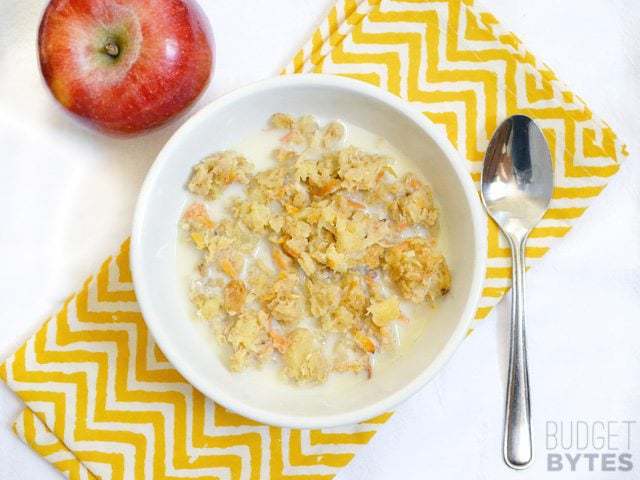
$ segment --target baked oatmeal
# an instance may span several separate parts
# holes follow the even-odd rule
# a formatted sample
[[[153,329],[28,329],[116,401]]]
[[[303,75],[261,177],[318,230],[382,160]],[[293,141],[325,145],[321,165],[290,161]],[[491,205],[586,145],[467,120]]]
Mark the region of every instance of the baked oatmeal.
[[[259,367],[267,363],[278,363],[285,377],[294,383],[311,384],[325,382],[333,372],[352,372],[372,376],[376,355],[394,347],[394,327],[412,321],[403,312],[407,304],[436,306],[439,298],[448,293],[452,281],[446,260],[438,248],[439,214],[429,185],[410,172],[398,177],[388,156],[346,144],[344,124],[335,121],[322,126],[311,116],[296,117],[278,112],[271,117],[268,128],[279,133],[278,145],[271,153],[271,167],[257,172],[250,158],[229,149],[203,159],[194,168],[186,186],[195,198],[183,214],[180,228],[200,257],[190,289],[190,299],[199,317],[209,323],[218,341],[228,353],[227,363],[232,372]],[[224,201],[224,212],[212,217],[211,204]],[[233,185],[238,194],[231,196],[225,191]]]

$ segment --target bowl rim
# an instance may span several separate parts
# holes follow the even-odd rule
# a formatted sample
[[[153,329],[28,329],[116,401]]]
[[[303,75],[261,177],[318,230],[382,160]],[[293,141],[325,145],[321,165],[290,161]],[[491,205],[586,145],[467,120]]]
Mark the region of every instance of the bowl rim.
[[[419,111],[408,102],[382,89],[355,79],[325,74],[294,74],[280,76],[255,82],[239,88],[216,99],[199,110],[176,130],[160,151],[145,178],[135,206],[130,247],[130,263],[135,293],[144,320],[155,341],[174,368],[195,388],[220,405],[240,415],[268,425],[293,428],[324,428],[353,424],[373,418],[388,411],[414,394],[429,382],[451,357],[469,330],[479,301],[486,268],[487,234],[487,219],[483,212],[476,188],[460,155],[447,138]],[[355,92],[386,104],[406,116],[423,130],[444,153],[452,167],[462,188],[471,212],[472,229],[474,233],[476,248],[470,292],[457,325],[452,334],[430,364],[402,388],[367,406],[342,413],[323,416],[296,416],[272,412],[245,404],[206,381],[181,356],[179,351],[175,349],[169,333],[149,314],[151,301],[143,278],[145,274],[142,258],[142,231],[149,200],[160,174],[169,158],[169,152],[200,123],[218,110],[246,96],[276,88],[300,85],[323,86]]]

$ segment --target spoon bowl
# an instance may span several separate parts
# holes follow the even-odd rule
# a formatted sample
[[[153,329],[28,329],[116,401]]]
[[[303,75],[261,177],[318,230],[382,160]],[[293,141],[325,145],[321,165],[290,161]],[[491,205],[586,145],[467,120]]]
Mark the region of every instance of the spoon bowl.
[[[506,235],[526,235],[540,220],[548,208],[553,189],[553,170],[549,148],[541,131],[531,118],[521,115],[515,115],[505,120],[495,132],[486,153],[481,182],[482,188],[482,199],[487,211]]]

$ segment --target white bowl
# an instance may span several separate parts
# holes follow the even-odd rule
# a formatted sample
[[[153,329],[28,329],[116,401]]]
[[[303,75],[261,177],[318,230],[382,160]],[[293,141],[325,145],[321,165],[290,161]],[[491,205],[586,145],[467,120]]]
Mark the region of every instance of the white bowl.
[[[452,354],[467,332],[480,295],[486,256],[486,220],[476,191],[462,160],[443,134],[411,105],[385,91],[355,80],[323,75],[296,75],[266,80],[237,90],[215,101],[190,118],[173,136],[161,151],[146,178],[136,207],[131,246],[131,262],[137,298],[150,331],[167,358],[188,381],[208,397],[236,413],[267,424],[291,427],[314,428],[356,423],[387,411],[414,393],[434,376]],[[230,147],[264,127],[270,115],[278,110],[298,114],[311,114],[324,119],[342,119],[384,137],[420,166],[431,184],[442,211],[443,233],[448,239],[448,260],[452,276],[452,290],[429,317],[427,328],[406,353],[375,373],[372,379],[347,382],[334,382],[314,387],[295,387],[257,371],[235,374],[228,371],[218,354],[215,342],[188,313],[184,289],[180,288],[176,265],[177,224],[188,199],[185,185],[193,165],[209,153]]]

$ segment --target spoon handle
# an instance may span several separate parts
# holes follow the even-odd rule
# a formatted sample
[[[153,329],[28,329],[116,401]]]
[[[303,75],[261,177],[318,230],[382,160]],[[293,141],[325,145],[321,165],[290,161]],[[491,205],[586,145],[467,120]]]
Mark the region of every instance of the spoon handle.
[[[513,267],[512,306],[510,332],[510,353],[506,405],[503,453],[504,459],[507,465],[515,469],[523,469],[528,467],[532,460],[532,444],[531,433],[529,387],[524,317],[524,284],[525,262],[524,252],[527,237],[508,239],[511,246]]]

